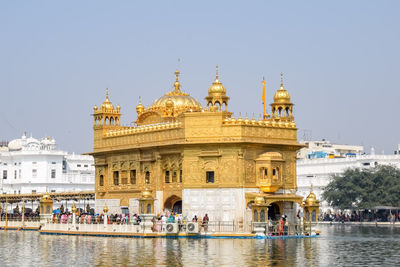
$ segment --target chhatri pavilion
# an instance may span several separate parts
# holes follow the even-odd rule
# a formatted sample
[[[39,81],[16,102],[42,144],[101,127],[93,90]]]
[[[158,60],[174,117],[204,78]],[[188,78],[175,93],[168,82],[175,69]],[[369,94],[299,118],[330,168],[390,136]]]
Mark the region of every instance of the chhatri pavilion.
[[[270,114],[266,110],[264,100],[264,115],[261,119],[235,117],[228,109],[229,98],[226,89],[218,78],[218,70],[205,98],[205,106],[182,90],[177,70],[173,90],[166,93],[146,108],[140,101],[136,108],[137,116],[133,126],[121,126],[121,107],[112,105],[107,92],[106,98],[100,107],[94,106],[94,150],[90,153],[95,158],[95,174],[96,212],[102,212],[105,206],[113,213],[162,213],[168,211],[181,213],[191,219],[194,215],[203,216],[207,213],[212,221],[234,221],[239,222],[264,221],[267,216],[271,219],[277,219],[284,214],[293,219],[303,200],[301,196],[296,195],[296,151],[302,147],[297,141],[297,130],[293,114],[293,105],[289,94],[282,82],[274,96]]]

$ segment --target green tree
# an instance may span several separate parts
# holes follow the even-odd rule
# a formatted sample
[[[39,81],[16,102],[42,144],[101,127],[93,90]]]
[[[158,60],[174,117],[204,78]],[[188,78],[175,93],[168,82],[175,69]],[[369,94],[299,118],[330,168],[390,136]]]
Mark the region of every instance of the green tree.
[[[333,207],[341,209],[370,209],[376,206],[400,206],[400,171],[397,167],[381,165],[374,168],[364,169],[354,168],[345,170],[342,174],[332,176],[332,180],[326,187],[323,194],[323,198]]]

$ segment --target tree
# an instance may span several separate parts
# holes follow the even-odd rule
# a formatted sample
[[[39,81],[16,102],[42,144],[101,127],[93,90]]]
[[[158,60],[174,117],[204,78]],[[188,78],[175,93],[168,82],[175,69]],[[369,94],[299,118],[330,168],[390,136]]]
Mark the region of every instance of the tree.
[[[323,198],[333,207],[341,209],[370,209],[376,206],[391,206],[400,207],[400,169],[392,166],[386,166],[382,165],[374,168],[364,169],[354,168],[345,170],[342,174],[332,176],[332,180],[326,187],[323,194]]]

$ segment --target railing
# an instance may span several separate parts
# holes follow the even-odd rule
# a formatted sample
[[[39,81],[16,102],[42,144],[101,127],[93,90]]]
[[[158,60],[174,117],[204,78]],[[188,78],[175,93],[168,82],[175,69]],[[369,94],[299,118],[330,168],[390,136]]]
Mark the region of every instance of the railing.
[[[253,232],[263,233],[270,236],[291,235],[310,235],[312,231],[311,224],[310,222],[304,222],[303,224],[299,223],[295,223],[287,222],[282,225],[281,225],[279,221],[270,221],[268,222],[253,222],[252,225],[253,226],[252,231]]]

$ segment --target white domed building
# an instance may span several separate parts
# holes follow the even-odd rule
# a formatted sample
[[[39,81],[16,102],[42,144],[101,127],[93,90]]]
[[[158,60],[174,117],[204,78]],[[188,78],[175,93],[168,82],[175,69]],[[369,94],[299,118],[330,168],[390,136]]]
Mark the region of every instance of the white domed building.
[[[3,143],[0,152],[0,194],[19,194],[30,193],[57,192],[85,191],[94,189],[94,161],[92,156],[69,154],[66,151],[56,150],[56,141],[50,137],[39,140],[32,137],[27,137],[25,133],[21,138],[13,140],[8,143]]]

